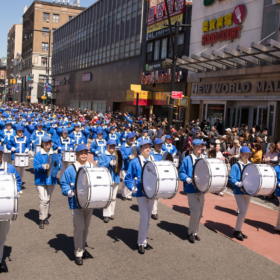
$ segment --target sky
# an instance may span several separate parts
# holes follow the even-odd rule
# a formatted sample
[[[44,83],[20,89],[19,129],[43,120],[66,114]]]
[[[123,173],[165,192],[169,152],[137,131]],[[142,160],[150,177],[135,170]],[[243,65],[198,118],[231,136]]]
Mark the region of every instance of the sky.
[[[1,10],[0,17],[0,58],[2,57],[6,57],[7,55],[7,37],[9,30],[12,25],[17,23],[19,24],[21,23],[20,19],[22,18],[23,14],[24,7],[27,5],[30,6],[33,2],[33,0],[0,0],[0,12]],[[80,0],[80,3],[81,7],[88,7],[97,1],[98,0]],[[43,1],[49,2],[53,2],[53,0],[45,0]],[[70,3],[75,1],[74,0],[70,0]]]

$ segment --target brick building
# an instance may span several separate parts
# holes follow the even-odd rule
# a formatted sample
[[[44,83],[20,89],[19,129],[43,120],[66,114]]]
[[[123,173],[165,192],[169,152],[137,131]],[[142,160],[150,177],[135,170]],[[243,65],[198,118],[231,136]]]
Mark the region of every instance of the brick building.
[[[22,84],[21,101],[26,101],[26,96],[31,96],[30,102],[34,103],[39,102],[42,95],[44,95],[44,84],[47,80],[47,75],[51,76],[52,38],[53,32],[62,25],[66,23],[86,8],[74,6],[68,4],[54,3],[35,0],[29,8],[25,9],[23,17],[23,28],[22,51],[22,65],[20,73],[21,74]],[[32,74],[33,76],[33,89],[31,89],[26,82],[26,77]],[[45,32],[33,31],[29,29],[47,31]],[[51,39],[49,44],[49,32],[51,32]],[[49,65],[48,69],[48,57],[50,54]],[[55,102],[55,96],[53,96]]]

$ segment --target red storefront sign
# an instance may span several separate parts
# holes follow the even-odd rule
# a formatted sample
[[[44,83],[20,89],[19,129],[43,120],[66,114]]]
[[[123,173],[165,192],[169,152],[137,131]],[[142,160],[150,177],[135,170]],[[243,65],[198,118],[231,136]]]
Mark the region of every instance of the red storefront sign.
[[[182,99],[183,92],[173,91],[172,90],[172,94],[171,98],[176,99]]]

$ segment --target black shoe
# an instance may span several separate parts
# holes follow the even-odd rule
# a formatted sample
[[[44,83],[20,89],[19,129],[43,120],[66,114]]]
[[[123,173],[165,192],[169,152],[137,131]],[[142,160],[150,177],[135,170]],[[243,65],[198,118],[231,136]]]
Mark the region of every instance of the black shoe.
[[[195,235],[195,239],[198,241],[201,241],[201,238],[197,235]]]
[[[194,233],[193,233],[189,235],[188,238],[188,239],[190,243],[194,243],[195,241],[195,237]]]
[[[239,240],[242,241],[244,240],[244,238],[241,232],[239,231],[234,231],[234,237]]]
[[[122,197],[122,200],[125,201],[128,199],[126,197]]]
[[[152,214],[151,217],[152,219],[157,220],[158,220],[158,215],[156,214]]]
[[[44,220],[40,220],[39,227],[40,229],[44,229]]]
[[[109,220],[114,220],[114,216],[112,216],[107,218],[111,219]]]
[[[83,261],[82,257],[75,257],[75,263],[78,265],[83,265]]]
[[[44,225],[49,225],[49,223],[48,219],[45,219],[44,221]]]
[[[140,245],[139,247],[138,245],[138,251],[140,254],[144,254],[145,252],[145,246],[144,245]]]
[[[148,243],[145,248],[145,250],[149,250],[153,249]]]
[[[126,198],[127,200],[132,201],[132,198]]]
[[[4,272],[2,273],[7,272],[8,272],[4,264],[2,263],[0,263],[0,273]]]
[[[109,222],[109,218],[108,217],[104,217],[104,223],[108,223]]]
[[[248,236],[243,234],[241,231],[241,233],[244,239],[248,239]]]
[[[92,257],[87,251],[84,251],[82,258],[82,259],[86,260]]]

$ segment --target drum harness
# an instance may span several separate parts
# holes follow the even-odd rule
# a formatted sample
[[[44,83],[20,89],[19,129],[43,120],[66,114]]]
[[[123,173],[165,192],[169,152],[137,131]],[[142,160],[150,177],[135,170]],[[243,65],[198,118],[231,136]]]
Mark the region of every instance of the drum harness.
[[[15,142],[17,144],[19,144],[19,153],[22,153],[22,144],[26,144],[26,136],[24,137],[24,141],[20,141],[16,140],[19,138],[16,136],[14,136]]]
[[[65,140],[63,137],[60,137],[61,143],[62,144],[66,145],[65,146],[65,151],[67,151],[68,147],[69,144],[70,146],[70,139],[68,136]],[[64,142],[67,141],[66,143]]]
[[[37,138],[38,136],[39,141],[39,145],[41,145],[41,141],[43,136],[44,136],[44,131],[37,131],[39,130],[35,131],[36,135]],[[38,133],[42,133],[43,134],[38,134]]]
[[[14,130],[12,129],[10,130],[4,129],[4,135],[8,137],[8,141],[9,141],[11,136],[13,136],[13,134]],[[7,133],[7,132],[11,132],[12,133]]]
[[[74,131],[74,136],[77,138],[76,143],[77,144],[79,144],[80,138],[82,138],[82,134],[83,133],[79,132]]]

